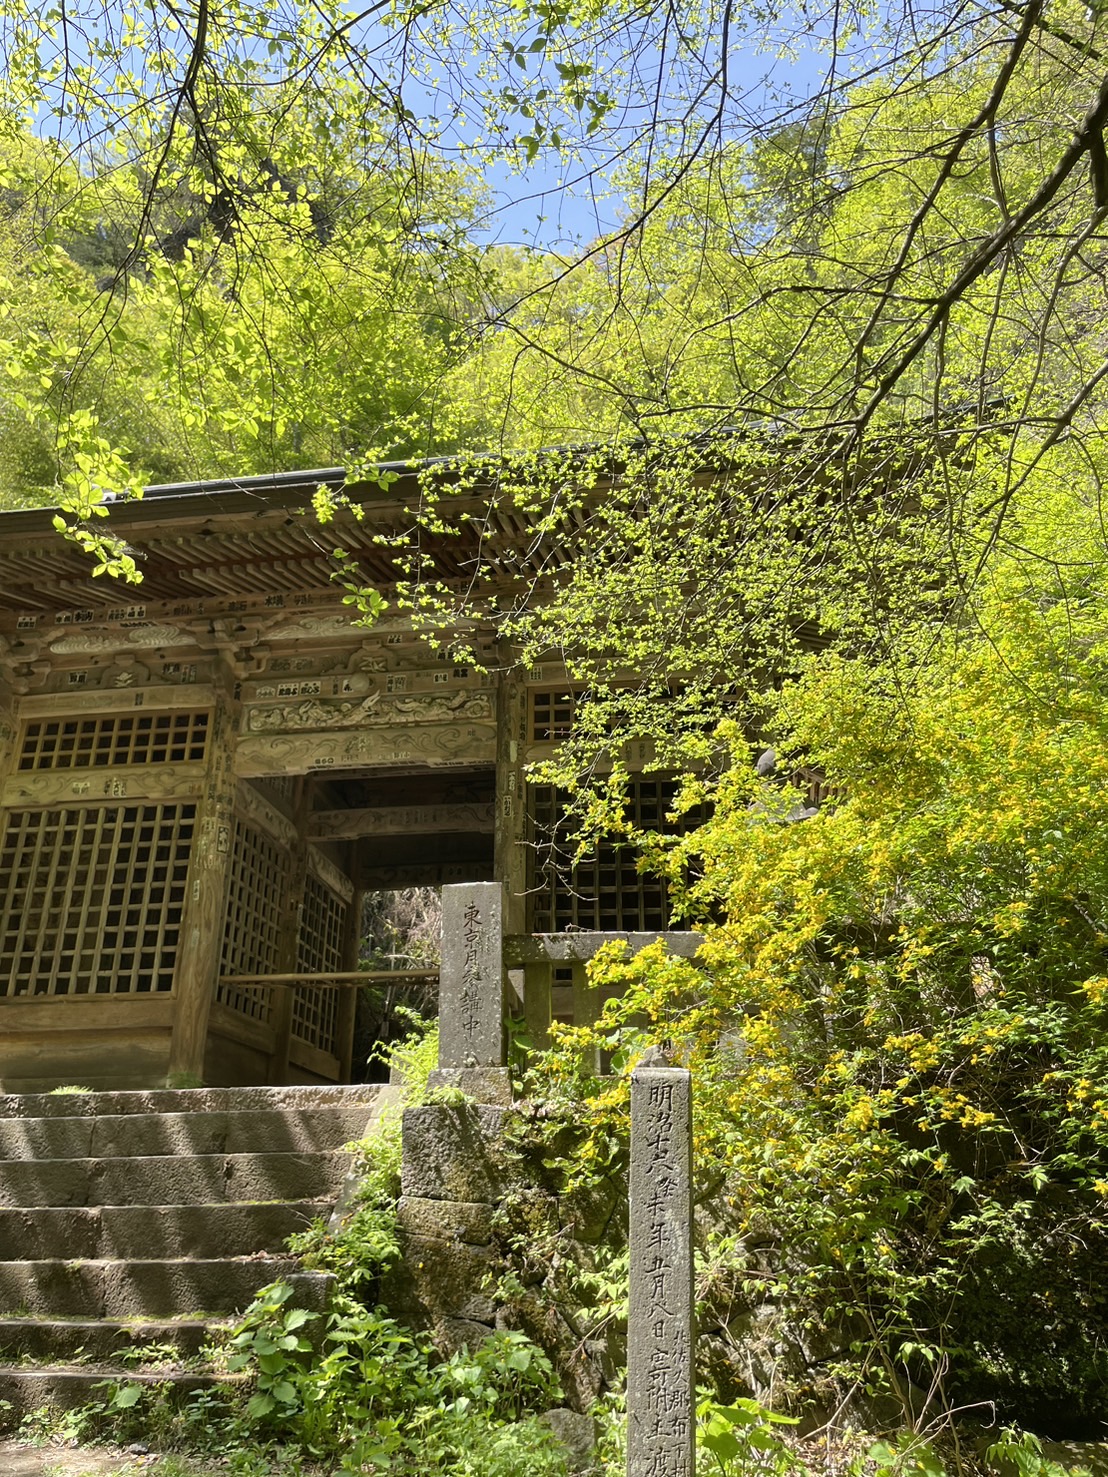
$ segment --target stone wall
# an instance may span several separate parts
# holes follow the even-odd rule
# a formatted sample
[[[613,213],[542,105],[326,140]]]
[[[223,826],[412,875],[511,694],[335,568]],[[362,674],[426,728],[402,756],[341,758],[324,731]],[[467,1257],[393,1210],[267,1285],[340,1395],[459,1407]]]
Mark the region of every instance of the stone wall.
[[[462,1100],[407,1109],[403,1122],[402,1195],[398,1206],[403,1259],[385,1278],[382,1300],[400,1318],[433,1331],[441,1347],[448,1350],[476,1343],[495,1329],[519,1329],[545,1350],[557,1369],[569,1406],[583,1413],[603,1394],[622,1360],[618,1330],[598,1333],[578,1283],[579,1270],[592,1267],[602,1237],[617,1226],[617,1243],[624,1238],[620,1182],[626,1179],[621,1165],[610,1188],[570,1197],[561,1192],[555,1154],[522,1148],[529,1136],[528,1111]]]

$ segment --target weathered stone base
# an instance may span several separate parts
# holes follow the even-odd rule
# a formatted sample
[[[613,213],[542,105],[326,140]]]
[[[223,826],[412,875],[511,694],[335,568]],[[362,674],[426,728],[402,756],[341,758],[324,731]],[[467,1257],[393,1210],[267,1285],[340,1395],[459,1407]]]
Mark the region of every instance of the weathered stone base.
[[[447,1353],[473,1346],[496,1330],[521,1330],[550,1356],[574,1413],[587,1410],[603,1391],[616,1363],[605,1339],[592,1339],[590,1317],[567,1297],[566,1270],[590,1261],[593,1253],[581,1238],[599,1236],[615,1212],[617,1195],[599,1191],[585,1203],[564,1204],[553,1186],[538,1183],[549,1174],[539,1161],[531,1167],[506,1150],[505,1132],[511,1117],[508,1106],[475,1101],[433,1104],[405,1111],[403,1122],[402,1193],[397,1212],[404,1258],[384,1279],[381,1298],[396,1315],[416,1325],[433,1329],[440,1348]],[[498,1294],[497,1284],[504,1273],[511,1272],[511,1293]],[[474,1071],[490,1076],[492,1069],[451,1069],[451,1077]],[[582,1446],[584,1426],[576,1425],[576,1443]]]
[[[506,1169],[503,1161],[502,1136],[508,1110],[502,1107],[466,1103],[430,1105],[406,1110],[403,1116],[402,1155],[402,1194],[423,1199],[495,1203],[506,1187]]]
[[[509,1069],[494,1067],[439,1067],[431,1072],[428,1079],[428,1087],[431,1091],[449,1087],[461,1091],[478,1103],[507,1107],[512,1105],[512,1090]]]
[[[491,1328],[495,1321],[496,1305],[491,1288],[496,1261],[492,1248],[421,1236],[402,1235],[404,1256],[400,1268],[388,1275],[386,1290],[387,1301],[394,1311],[410,1315],[436,1314],[486,1323]]]
[[[401,1230],[412,1237],[446,1239],[478,1246],[487,1246],[493,1239],[492,1227],[494,1208],[490,1203],[431,1199],[405,1195],[398,1202],[398,1216]]]

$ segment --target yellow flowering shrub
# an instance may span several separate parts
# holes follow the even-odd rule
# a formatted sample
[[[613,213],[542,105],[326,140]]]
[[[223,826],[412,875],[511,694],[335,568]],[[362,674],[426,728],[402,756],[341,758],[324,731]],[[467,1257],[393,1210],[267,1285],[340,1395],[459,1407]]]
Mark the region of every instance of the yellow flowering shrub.
[[[594,960],[591,979],[610,995],[597,1025],[568,1032],[548,1071],[565,1073],[585,1047],[603,1048],[621,1073],[650,1042],[667,1039],[696,1079],[696,1150],[715,1219],[699,1287],[707,1305],[755,1282],[802,1328],[820,1327],[822,1355],[810,1383],[907,1395],[913,1386],[952,1406],[993,1400],[1004,1419],[1093,1429],[1108,1413],[1108,1020],[1108,676],[1096,643],[1067,634],[1065,683],[1059,683],[1058,626],[1074,621],[1001,566],[977,612],[988,639],[930,633],[883,660],[814,656],[774,698],[770,718],[781,754],[822,768],[837,797],[810,820],[787,822],[797,792],[753,774],[752,747],[734,724],[716,735],[728,758],[715,785],[699,771],[695,789],[716,802],[711,818],[682,838],[641,837],[651,866],[666,872],[685,921],[706,935],[697,961],[672,960],[658,944],[631,958],[612,946]],[[585,1115],[625,1130],[626,1080],[575,1087]]]

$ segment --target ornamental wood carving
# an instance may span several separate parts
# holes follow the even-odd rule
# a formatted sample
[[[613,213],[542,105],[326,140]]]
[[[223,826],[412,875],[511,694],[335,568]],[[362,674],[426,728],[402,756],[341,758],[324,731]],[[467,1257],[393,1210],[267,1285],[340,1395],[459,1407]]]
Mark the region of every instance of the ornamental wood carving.
[[[360,700],[330,700],[310,697],[300,702],[275,705],[271,707],[253,706],[247,710],[244,726],[248,733],[360,728],[400,724],[454,723],[459,719],[478,720],[493,718],[492,697],[488,692],[466,690],[449,694],[413,694],[409,696],[384,696],[379,690]]]
[[[494,764],[497,734],[493,723],[438,726],[376,728],[355,733],[319,733],[312,735],[267,735],[241,738],[236,751],[236,770],[241,777],[279,776],[338,768],[402,765]]]
[[[25,805],[70,803],[76,800],[95,801],[136,799],[187,798],[200,795],[205,787],[207,768],[203,762],[185,762],[178,764],[145,765],[112,769],[69,770],[38,773],[17,772],[8,777],[0,791],[0,806],[5,808]]]
[[[111,634],[102,634],[92,630],[69,632],[50,641],[50,650],[57,655],[98,653],[130,648],[145,649],[198,644],[196,636],[183,628],[171,625],[152,624],[123,628]]]

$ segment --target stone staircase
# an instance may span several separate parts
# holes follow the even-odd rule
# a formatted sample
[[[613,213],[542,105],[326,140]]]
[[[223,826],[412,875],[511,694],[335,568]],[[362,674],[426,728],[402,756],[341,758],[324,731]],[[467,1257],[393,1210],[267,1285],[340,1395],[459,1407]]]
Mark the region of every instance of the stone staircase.
[[[257,1290],[280,1276],[297,1284],[297,1304],[315,1309],[326,1305],[330,1278],[301,1271],[283,1249],[287,1237],[331,1209],[350,1164],[341,1146],[360,1137],[398,1090],[372,1083],[354,1087],[206,1088],[176,1091],[0,1096],[0,1403],[0,1426],[42,1406],[65,1407],[83,1403],[98,1382],[115,1378],[193,1389],[217,1381],[218,1374],[178,1367],[249,1304]],[[162,1360],[157,1368],[143,1366],[144,1347]]]

